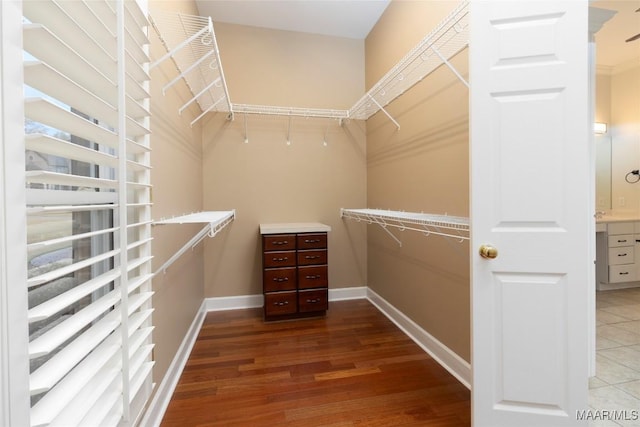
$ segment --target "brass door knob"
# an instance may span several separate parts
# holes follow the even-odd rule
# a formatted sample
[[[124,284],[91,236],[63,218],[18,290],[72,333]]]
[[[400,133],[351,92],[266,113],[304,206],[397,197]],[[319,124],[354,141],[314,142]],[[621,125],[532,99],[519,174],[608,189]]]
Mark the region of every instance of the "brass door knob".
[[[482,245],[479,250],[479,255],[486,259],[495,259],[498,255],[498,250],[494,247],[490,245]]]

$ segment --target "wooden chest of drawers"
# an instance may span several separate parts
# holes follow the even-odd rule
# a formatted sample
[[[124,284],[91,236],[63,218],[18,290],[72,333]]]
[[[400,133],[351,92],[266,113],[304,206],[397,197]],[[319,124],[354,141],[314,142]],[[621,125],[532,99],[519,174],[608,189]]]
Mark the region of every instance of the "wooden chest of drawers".
[[[294,224],[299,227],[288,227],[284,224],[261,225],[264,305],[264,315],[266,320],[277,320],[301,317],[323,315],[328,308],[328,256],[327,233],[328,225],[315,224]]]

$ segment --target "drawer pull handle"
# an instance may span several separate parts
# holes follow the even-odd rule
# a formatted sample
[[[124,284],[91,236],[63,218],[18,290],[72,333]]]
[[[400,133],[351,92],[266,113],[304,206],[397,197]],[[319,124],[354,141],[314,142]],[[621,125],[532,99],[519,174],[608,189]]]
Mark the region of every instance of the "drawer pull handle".
[[[317,279],[321,278],[321,275],[308,275],[304,277],[307,279]]]
[[[308,255],[304,257],[306,258],[304,259],[316,259],[321,257],[319,255],[315,255],[311,256],[312,255]]]
[[[272,305],[277,306],[284,306],[289,304],[289,302],[287,301],[277,301]]]
[[[278,282],[285,282],[289,280],[289,278],[288,277],[280,278],[275,277],[274,276],[273,281]]]
[[[284,240],[286,241],[274,241],[273,244],[276,245],[283,245],[288,244],[288,241]]]
[[[307,243],[319,243],[320,241],[320,239],[305,239],[304,242]]]
[[[628,272],[621,272],[618,274],[623,275],[627,275],[630,273]]]
[[[313,299],[307,299],[306,302],[310,304],[320,303],[318,302],[320,302],[320,298],[317,298]]]
[[[279,262],[286,261],[288,260],[288,257],[279,258],[275,258],[274,256],[273,261]]]
[[[628,255],[625,253],[621,254],[616,255],[619,257],[626,256]]]
[[[626,239],[622,239],[621,241],[620,239],[616,241],[619,243],[626,243],[627,241]]]

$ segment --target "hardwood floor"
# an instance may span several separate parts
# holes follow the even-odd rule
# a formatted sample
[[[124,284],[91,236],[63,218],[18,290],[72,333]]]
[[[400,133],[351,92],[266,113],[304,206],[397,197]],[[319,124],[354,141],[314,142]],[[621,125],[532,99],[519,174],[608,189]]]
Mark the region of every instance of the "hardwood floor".
[[[262,309],[236,310],[208,314],[164,417],[161,426],[470,426],[470,392],[366,300],[331,302],[327,317],[282,322],[266,323],[262,321]]]

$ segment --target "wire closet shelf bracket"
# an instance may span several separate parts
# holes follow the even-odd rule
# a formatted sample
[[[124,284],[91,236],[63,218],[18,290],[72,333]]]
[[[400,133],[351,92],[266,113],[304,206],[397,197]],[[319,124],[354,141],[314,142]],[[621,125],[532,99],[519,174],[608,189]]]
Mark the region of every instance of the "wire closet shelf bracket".
[[[432,235],[436,235],[455,239],[461,242],[469,239],[469,219],[465,217],[451,216],[399,211],[376,209],[348,209],[342,208],[340,212],[341,218],[378,225],[394,239],[401,248],[402,243],[394,234],[389,231],[389,227],[395,228],[401,231],[410,230],[420,232],[427,236]]]
[[[193,248],[201,242],[204,238],[208,237],[213,238],[223,229],[235,219],[235,209],[230,211],[209,211],[201,212],[154,221],[152,225],[185,224],[205,223],[206,225],[191,239],[182,247],[159,268],[153,274],[154,277],[161,272],[165,273],[169,266],[173,263],[188,250]]]

